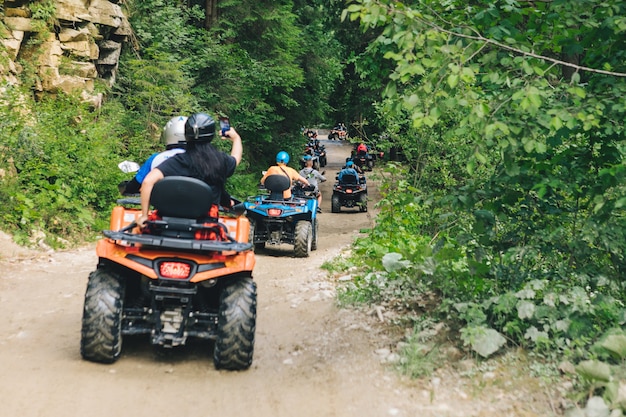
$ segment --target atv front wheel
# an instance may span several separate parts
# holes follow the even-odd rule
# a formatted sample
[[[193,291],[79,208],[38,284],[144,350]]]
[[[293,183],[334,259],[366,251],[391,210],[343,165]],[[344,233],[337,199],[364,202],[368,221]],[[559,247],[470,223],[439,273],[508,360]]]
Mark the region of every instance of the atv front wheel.
[[[303,220],[301,220],[296,223],[295,232],[294,253],[296,257],[308,257],[310,254],[313,239],[311,222]]]
[[[332,196],[331,203],[331,212],[334,213],[338,213],[340,212],[341,204],[339,196],[335,194],[335,195]]]
[[[87,360],[105,363],[113,363],[120,357],[122,343],[122,323],[123,301],[125,290],[125,286],[120,277],[108,268],[100,268],[90,274],[86,290],[82,322],[80,350],[82,357]]]
[[[256,308],[257,302],[256,283],[250,278],[235,279],[221,291],[217,335],[214,350],[214,364],[217,369],[238,370],[244,370],[250,367],[253,356],[256,321]]]

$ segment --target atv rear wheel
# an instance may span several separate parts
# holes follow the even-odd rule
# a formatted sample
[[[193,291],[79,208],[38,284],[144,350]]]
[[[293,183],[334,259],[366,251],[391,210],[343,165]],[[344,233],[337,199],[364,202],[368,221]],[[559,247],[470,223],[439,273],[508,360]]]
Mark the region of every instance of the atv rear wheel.
[[[311,249],[313,251],[317,250],[318,245],[318,241],[319,225],[317,218],[313,220],[314,227],[313,225],[313,236],[312,240]]]
[[[92,361],[106,363],[113,363],[120,357],[122,343],[122,323],[123,301],[125,290],[125,286],[120,277],[108,268],[100,268],[90,274],[85,297],[82,321],[80,351],[83,358]]]
[[[254,240],[255,235],[256,231],[256,221],[250,219],[249,223],[250,225],[249,238],[248,243],[253,243],[253,250],[254,252],[258,252],[264,249],[265,247],[265,242],[259,242],[255,243]]]
[[[335,195],[332,196],[331,203],[331,211],[332,213],[336,213],[340,212],[341,204],[339,196],[335,194]]]
[[[214,349],[214,364],[217,369],[238,370],[244,370],[250,367],[253,356],[256,321],[256,308],[257,302],[256,283],[250,278],[236,278],[221,291],[217,336]]]
[[[309,257],[312,246],[313,235],[311,222],[303,220],[301,220],[296,223],[295,228],[295,232],[294,253],[296,257]]]
[[[361,195],[359,198],[359,208],[361,212],[367,212],[367,195],[365,194],[361,194]]]

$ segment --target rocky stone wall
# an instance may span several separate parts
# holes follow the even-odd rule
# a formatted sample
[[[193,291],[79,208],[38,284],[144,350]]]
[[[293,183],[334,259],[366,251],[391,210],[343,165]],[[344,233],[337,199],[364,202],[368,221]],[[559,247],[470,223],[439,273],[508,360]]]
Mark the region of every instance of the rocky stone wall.
[[[24,70],[21,62],[31,66],[35,76],[33,88],[37,94],[80,93],[83,97],[97,105],[101,99],[100,95],[94,93],[94,80],[101,79],[109,85],[114,84],[122,45],[132,34],[131,28],[121,8],[122,0],[53,0],[52,16],[45,21],[34,17],[30,7],[35,2],[27,0],[5,0],[2,10],[0,29],[0,80],[13,84],[20,84],[20,75]]]

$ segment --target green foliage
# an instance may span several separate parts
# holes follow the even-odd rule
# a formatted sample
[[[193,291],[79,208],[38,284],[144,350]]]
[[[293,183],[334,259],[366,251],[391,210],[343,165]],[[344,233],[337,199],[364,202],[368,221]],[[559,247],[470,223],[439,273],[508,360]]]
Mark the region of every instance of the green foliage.
[[[121,75],[114,89],[120,92],[119,97],[124,103],[126,108],[145,119],[145,125],[156,124],[160,126],[164,124],[163,120],[167,120],[175,114],[190,114],[196,107],[196,101],[189,91],[191,80],[185,76],[179,63],[146,59],[133,59],[128,55],[121,61],[120,70]]]
[[[461,335],[465,345],[469,345],[473,351],[477,352],[482,357],[487,358],[499,350],[506,344],[506,340],[500,333],[493,329],[480,326],[468,326],[462,330]]]
[[[115,185],[121,180],[117,165],[120,160],[121,142],[114,113],[108,113],[106,108],[99,114],[92,113],[86,104],[82,104],[76,97],[59,96],[55,99],[29,104],[31,115],[26,119],[17,115],[24,109],[17,101],[0,106],[4,136],[0,152],[4,173],[0,195],[1,205],[0,216],[5,228],[14,233],[25,242],[41,230],[47,235],[46,242],[54,247],[65,245],[63,238],[73,241],[91,238],[96,227],[105,224],[117,191]],[[21,91],[10,91],[9,93],[24,100]]]
[[[41,0],[39,1],[31,2],[27,5],[31,12],[32,25],[38,29],[35,31],[41,31],[45,29],[52,29],[54,22],[55,24],[56,4],[54,0]]]
[[[597,357],[579,362],[574,369],[580,381],[580,386],[575,394],[575,400],[583,403],[592,395],[601,396],[608,409],[620,411],[620,416],[626,409],[626,402],[623,394],[625,386],[623,381],[626,376],[626,368],[623,363],[626,358],[626,335],[622,328],[612,328],[605,332],[599,341],[595,343],[593,350]]]
[[[408,339],[406,344],[400,349],[401,359],[396,366],[401,374],[414,378],[430,377],[436,369],[442,366],[445,359],[444,355],[440,350],[439,346],[432,344],[432,341],[424,340],[418,332]]]
[[[622,280],[626,252],[624,199],[625,133],[623,125],[626,109],[621,98],[626,90],[626,70],[623,52],[625,7],[622,3],[592,8],[589,1],[528,3],[478,1],[470,8],[460,1],[405,3],[353,0],[341,16],[347,21],[359,22],[365,33],[376,34],[376,39],[354,60],[364,83],[377,87],[382,99],[376,105],[377,119],[384,121],[387,142],[401,149],[407,158],[407,169],[388,168],[376,229],[356,244],[358,255],[367,255],[366,276],[386,273],[384,289],[413,279],[442,302],[430,313],[461,325],[461,340],[482,356],[489,356],[511,342],[543,353],[553,350],[575,356],[587,356],[590,345],[601,336],[604,330],[624,323],[624,287]],[[372,292],[372,282],[356,282],[352,292],[383,298],[385,291]],[[393,70],[384,84],[376,74],[377,62],[391,63]]]

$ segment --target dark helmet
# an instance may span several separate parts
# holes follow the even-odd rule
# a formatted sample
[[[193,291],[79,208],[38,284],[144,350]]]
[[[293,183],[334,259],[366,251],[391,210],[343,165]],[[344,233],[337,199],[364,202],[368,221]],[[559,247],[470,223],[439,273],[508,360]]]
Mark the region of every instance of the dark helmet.
[[[185,124],[185,128],[184,133],[186,141],[210,142],[215,135],[215,121],[212,117],[205,113],[195,113],[188,118]]]
[[[277,155],[276,157],[276,161],[277,163],[281,163],[288,164],[290,159],[290,158],[288,153],[284,151],[280,151]]]

